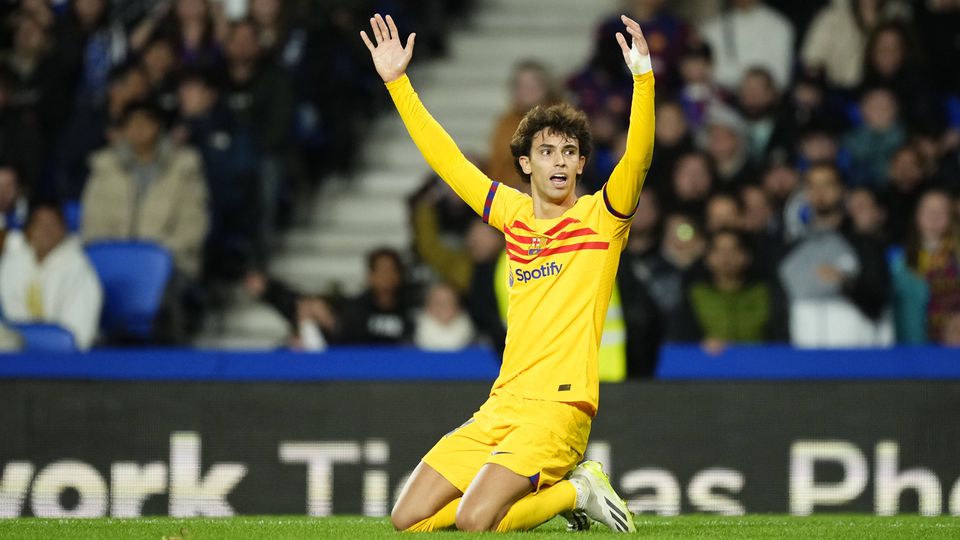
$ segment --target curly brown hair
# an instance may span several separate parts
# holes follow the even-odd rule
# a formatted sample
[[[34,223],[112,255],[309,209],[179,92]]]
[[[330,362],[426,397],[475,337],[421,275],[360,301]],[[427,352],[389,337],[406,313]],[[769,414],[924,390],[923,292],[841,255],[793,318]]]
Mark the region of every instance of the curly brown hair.
[[[561,135],[578,141],[580,155],[588,159],[592,149],[592,139],[586,114],[565,103],[546,106],[539,105],[530,110],[521,121],[511,141],[510,146],[514,160],[514,164],[523,181],[530,183],[530,174],[525,173],[519,163],[519,157],[524,156],[530,157],[534,135],[544,130],[548,133]]]

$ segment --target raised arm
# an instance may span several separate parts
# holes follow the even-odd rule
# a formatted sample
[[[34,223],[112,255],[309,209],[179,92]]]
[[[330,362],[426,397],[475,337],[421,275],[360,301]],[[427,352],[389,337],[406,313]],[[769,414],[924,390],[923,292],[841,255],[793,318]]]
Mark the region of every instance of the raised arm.
[[[423,106],[405,73],[412,56],[415,34],[410,34],[406,46],[402,46],[396,26],[389,15],[384,19],[378,14],[370,19],[376,46],[363,30],[360,35],[371,54],[376,70],[383,80],[411,137],[429,165],[476,212],[488,220],[490,204],[496,189],[492,181],[488,178],[463,155],[453,140]]]
[[[625,62],[633,75],[634,85],[625,154],[612,173],[604,189],[604,198],[608,208],[615,216],[625,219],[632,217],[635,211],[644,180],[651,164],[654,139],[654,78],[649,50],[638,23],[627,17],[621,16],[627,31],[632,38],[632,46],[628,45],[623,35],[618,32],[616,38],[621,48]]]

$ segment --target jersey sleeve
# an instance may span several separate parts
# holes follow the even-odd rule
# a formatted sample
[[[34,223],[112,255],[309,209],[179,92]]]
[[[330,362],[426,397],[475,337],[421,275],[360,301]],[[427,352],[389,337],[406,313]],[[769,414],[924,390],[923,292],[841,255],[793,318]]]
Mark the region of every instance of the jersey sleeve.
[[[425,108],[406,74],[386,85],[404,124],[415,144],[431,168],[486,222],[498,229],[502,229],[506,208],[524,195],[514,189],[491,180],[466,158],[449,135]]]
[[[634,76],[634,84],[629,125],[625,153],[602,190],[605,207],[610,214],[621,220],[630,220],[636,210],[640,192],[652,159],[655,120],[654,113],[654,78],[653,71]]]

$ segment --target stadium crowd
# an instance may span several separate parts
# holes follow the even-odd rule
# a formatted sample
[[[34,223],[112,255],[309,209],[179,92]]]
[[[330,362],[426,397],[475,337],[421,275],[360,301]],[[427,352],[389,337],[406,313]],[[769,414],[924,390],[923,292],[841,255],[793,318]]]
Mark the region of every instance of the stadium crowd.
[[[8,318],[49,318],[71,328],[83,348],[92,345],[96,329],[71,320],[97,320],[101,302],[95,279],[82,278],[83,253],[65,232],[77,226],[84,241],[127,238],[157,241],[172,252],[176,267],[156,341],[186,343],[215,282],[241,281],[247,293],[272,305],[290,321],[293,347],[315,348],[332,343],[412,344],[430,350],[452,350],[477,342],[503,349],[506,276],[502,235],[484,225],[440,180],[430,177],[409,202],[414,241],[408,254],[382,248],[369,255],[367,289],[357,298],[303,296],[265,273],[270,245],[299,190],[310,190],[325,174],[353,170],[364,131],[387,99],[355,34],[373,10],[390,13],[418,35],[418,55],[443,56],[449,20],[468,15],[471,3],[451,1],[207,1],[20,0],[0,2],[0,207],[6,239],[0,267],[0,303]],[[960,346],[960,2],[955,0],[685,1],[631,0],[624,9],[642,25],[652,53],[657,81],[657,120],[654,156],[621,265],[607,326],[631,376],[651,376],[662,343],[694,342],[713,352],[735,343],[783,342],[806,347],[866,347],[926,343]],[[612,36],[619,21],[615,14],[598,25],[588,63],[559,77],[534,60],[514,66],[510,102],[493,122],[490,148],[475,160],[494,179],[525,191],[508,146],[519,120],[534,106],[568,99],[589,114],[595,145],[578,187],[587,193],[599,190],[623,152],[632,81]],[[52,317],[61,307],[50,298],[55,290],[90,297],[86,314]]]
[[[11,322],[42,320],[59,323],[73,332],[81,349],[93,345],[102,302],[83,302],[83,314],[68,314],[82,298],[103,296],[96,279],[77,284],[59,252],[70,248],[89,267],[71,232],[87,243],[103,240],[145,240],[158,243],[171,252],[175,269],[165,295],[155,334],[148,341],[171,344],[188,344],[206,307],[216,303],[217,284],[239,280],[245,272],[268,267],[271,242],[288,223],[292,201],[314,191],[319,178],[353,169],[364,132],[387,101],[355,30],[374,9],[389,12],[420,35],[422,56],[442,55],[450,22],[468,14],[470,2],[389,0],[364,2],[279,0],[1,0],[0,7],[0,207],[4,240],[2,310]],[[46,249],[39,230],[51,217],[56,230]],[[132,336],[102,336],[102,343],[126,343]]]

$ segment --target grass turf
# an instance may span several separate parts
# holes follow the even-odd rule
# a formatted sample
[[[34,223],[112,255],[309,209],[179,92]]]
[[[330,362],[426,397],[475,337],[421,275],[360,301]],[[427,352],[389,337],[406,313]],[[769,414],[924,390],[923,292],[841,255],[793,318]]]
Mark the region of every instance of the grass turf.
[[[320,539],[374,539],[397,536],[385,518],[344,517],[319,518],[275,516],[179,519],[162,517],[127,519],[49,519],[27,518],[0,520],[0,538],[24,540],[43,539],[76,539],[231,540]],[[799,539],[960,538],[960,517],[926,517],[912,516],[878,517],[866,515],[823,515],[804,517],[773,515],[755,515],[732,517],[705,515],[691,515],[676,517],[637,516],[638,538],[795,538]],[[497,534],[496,539],[571,539],[583,536],[594,539],[619,537],[597,523],[588,533],[570,533],[565,531],[565,522],[558,517],[532,532]],[[443,532],[440,537],[473,538],[476,534]]]

